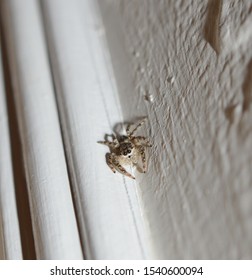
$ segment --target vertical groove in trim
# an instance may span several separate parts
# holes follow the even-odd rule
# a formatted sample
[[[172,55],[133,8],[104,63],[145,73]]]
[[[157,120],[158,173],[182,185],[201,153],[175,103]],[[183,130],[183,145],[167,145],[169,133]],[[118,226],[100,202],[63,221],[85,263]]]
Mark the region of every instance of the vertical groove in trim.
[[[3,62],[4,76],[6,92],[6,101],[9,125],[9,129],[12,160],[12,164],[14,179],[16,198],[17,208],[21,239],[23,259],[31,260],[36,259],[36,257],[31,217],[29,201],[28,196],[28,188],[25,176],[24,166],[22,152],[19,130],[17,119],[17,115],[13,97],[13,91],[11,81],[11,74],[8,60],[7,49],[4,31],[3,30],[3,17],[2,17],[0,35],[3,54]],[[0,7],[2,6],[2,2],[0,2]]]

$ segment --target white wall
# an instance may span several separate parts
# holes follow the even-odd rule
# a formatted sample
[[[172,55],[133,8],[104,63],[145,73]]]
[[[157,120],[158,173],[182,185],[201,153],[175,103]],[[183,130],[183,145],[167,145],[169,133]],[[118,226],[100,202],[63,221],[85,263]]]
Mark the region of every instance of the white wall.
[[[175,258],[220,259],[251,258],[252,254],[252,154],[251,150],[252,136],[252,89],[251,62],[252,56],[251,1],[122,1],[99,1],[106,30],[123,112],[124,120],[131,120],[140,115],[148,115],[149,121],[146,133],[155,144],[150,153],[150,168],[147,175],[137,177],[138,189],[152,247],[152,253],[155,258]]]

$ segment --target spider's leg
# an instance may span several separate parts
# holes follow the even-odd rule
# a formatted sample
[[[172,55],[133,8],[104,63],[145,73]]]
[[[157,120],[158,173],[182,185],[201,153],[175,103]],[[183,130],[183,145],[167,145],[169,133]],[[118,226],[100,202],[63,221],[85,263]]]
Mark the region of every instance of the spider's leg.
[[[133,130],[129,133],[129,137],[131,137],[138,128],[142,126],[147,118],[146,117],[142,119]]]
[[[140,154],[141,159],[142,161],[143,173],[146,173],[147,167],[146,157],[145,152],[145,147],[143,146],[138,146],[137,148]]]
[[[150,141],[151,140],[149,140],[142,136],[136,136],[138,137],[133,137],[132,139],[136,145],[141,145],[149,147],[152,147],[152,145]]]
[[[135,177],[134,177],[129,173],[125,170],[125,169],[119,162],[115,156],[114,156],[112,160],[114,166],[117,171],[124,175],[129,177],[133,179],[135,179]]]
[[[113,144],[113,142],[107,141],[97,141],[97,143],[102,144],[109,146]]]
[[[108,141],[98,141],[97,143],[106,145],[111,148],[114,149],[112,148],[117,148],[119,144],[117,140],[117,142],[113,141],[114,142]]]
[[[106,161],[111,170],[115,173],[116,173],[115,166],[114,168],[113,161],[113,155],[115,155],[111,153],[107,153],[106,156]]]
[[[118,148],[120,145],[118,139],[115,137],[113,141],[114,145],[113,148]]]
[[[130,128],[132,125],[133,124],[128,124],[126,128],[126,132],[127,136],[130,136],[131,132],[130,134]]]

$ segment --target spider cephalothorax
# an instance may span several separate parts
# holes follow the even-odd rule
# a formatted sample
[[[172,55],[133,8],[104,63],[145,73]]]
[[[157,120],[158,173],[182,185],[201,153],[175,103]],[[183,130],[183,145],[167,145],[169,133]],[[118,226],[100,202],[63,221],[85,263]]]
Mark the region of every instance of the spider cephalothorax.
[[[117,171],[131,178],[136,179],[129,173],[128,173],[124,167],[125,165],[136,166],[140,172],[145,173],[147,169],[146,156],[146,147],[151,147],[149,140],[142,136],[134,136],[134,134],[139,127],[142,126],[146,118],[144,118],[138,123],[132,131],[129,131],[133,125],[129,124],[126,129],[126,136],[122,136],[119,138],[113,137],[113,141],[98,141],[98,143],[104,144],[109,147],[111,152],[106,155],[106,160],[108,165],[114,173]]]
[[[119,142],[120,146],[118,147],[118,151],[120,155],[125,156],[127,156],[129,159],[131,156],[132,150],[134,149],[133,145],[129,142],[126,142],[127,140],[123,142]]]

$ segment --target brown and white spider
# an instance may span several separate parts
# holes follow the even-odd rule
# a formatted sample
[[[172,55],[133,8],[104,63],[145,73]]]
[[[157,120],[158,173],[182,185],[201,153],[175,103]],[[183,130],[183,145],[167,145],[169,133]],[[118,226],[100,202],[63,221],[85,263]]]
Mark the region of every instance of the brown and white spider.
[[[107,145],[110,149],[110,153],[106,153],[106,161],[108,165],[115,174],[117,171],[135,180],[135,177],[128,173],[124,167],[126,165],[137,167],[138,171],[142,173],[146,173],[147,168],[146,155],[146,147],[150,147],[152,146],[149,140],[142,136],[134,136],[135,132],[142,126],[146,119],[145,117],[137,124],[133,130],[131,130],[132,124],[127,125],[126,132],[126,136],[117,137],[113,135],[113,141],[98,141],[98,143]],[[140,161],[143,164],[140,167]]]

